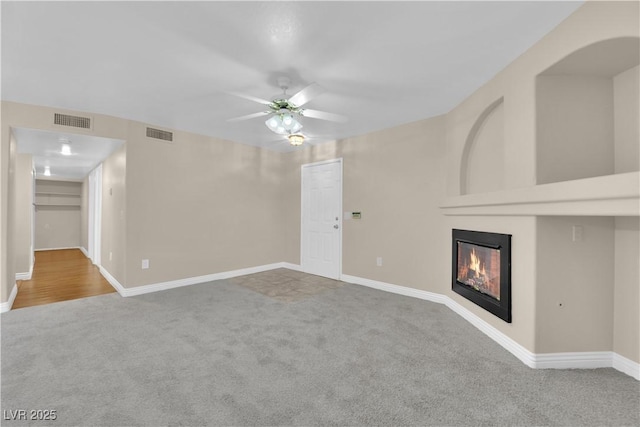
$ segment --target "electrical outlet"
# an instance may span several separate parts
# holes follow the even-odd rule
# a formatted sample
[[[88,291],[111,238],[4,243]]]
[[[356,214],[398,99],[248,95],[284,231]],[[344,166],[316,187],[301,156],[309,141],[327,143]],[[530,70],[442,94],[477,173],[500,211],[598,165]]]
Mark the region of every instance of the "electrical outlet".
[[[382,266],[382,257],[377,257],[376,261],[376,265],[379,267]]]
[[[148,269],[149,267],[149,260],[147,259],[143,259],[141,265],[142,269]]]
[[[113,253],[111,252],[109,252],[109,261],[112,261],[113,257]]]

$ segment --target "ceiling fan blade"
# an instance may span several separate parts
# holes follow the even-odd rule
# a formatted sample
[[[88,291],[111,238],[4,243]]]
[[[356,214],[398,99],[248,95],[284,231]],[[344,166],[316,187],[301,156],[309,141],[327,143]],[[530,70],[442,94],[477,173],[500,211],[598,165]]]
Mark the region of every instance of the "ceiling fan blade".
[[[272,101],[267,100],[249,95],[244,94],[235,92],[225,92],[231,95],[246,99],[264,105],[268,106],[272,105]]]
[[[238,117],[227,119],[227,122],[236,122],[250,119],[267,115],[271,113],[270,111],[264,111],[256,113],[255,113]]]
[[[290,97],[288,101],[298,107],[300,107],[308,102],[312,99],[326,91],[324,88],[316,83],[312,83],[295,94]]]
[[[348,118],[344,116],[336,114],[321,111],[308,109],[305,109],[300,112],[301,116],[307,117],[343,123],[348,121]]]

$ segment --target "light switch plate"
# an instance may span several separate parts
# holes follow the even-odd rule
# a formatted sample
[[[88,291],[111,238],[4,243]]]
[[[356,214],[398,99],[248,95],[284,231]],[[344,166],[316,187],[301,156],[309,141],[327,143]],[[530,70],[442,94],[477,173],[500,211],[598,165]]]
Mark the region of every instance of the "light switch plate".
[[[572,228],[572,238],[573,242],[578,242],[582,241],[583,237],[583,227],[579,225],[574,225]]]

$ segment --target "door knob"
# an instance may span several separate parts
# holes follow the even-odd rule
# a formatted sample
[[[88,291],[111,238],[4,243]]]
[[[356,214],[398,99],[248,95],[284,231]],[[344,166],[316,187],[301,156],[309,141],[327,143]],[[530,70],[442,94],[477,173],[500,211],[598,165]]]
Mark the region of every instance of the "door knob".
[[[336,223],[334,226],[334,229],[338,229],[339,227],[338,223],[337,225]]]

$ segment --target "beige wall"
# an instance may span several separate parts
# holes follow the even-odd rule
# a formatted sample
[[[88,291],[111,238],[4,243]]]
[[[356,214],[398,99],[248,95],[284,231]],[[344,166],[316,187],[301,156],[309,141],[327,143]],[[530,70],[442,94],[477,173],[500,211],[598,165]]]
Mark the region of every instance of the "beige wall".
[[[80,209],[58,208],[46,208],[40,207],[36,209],[35,222],[35,250],[57,249],[68,248],[78,248],[80,245]]]
[[[14,284],[15,272],[13,268],[9,268],[8,261],[8,221],[9,199],[9,188],[8,183],[9,179],[9,151],[11,134],[9,126],[5,125],[6,120],[4,107],[0,112],[1,116],[0,131],[0,230],[0,301],[5,302],[8,300],[11,290]]]
[[[34,198],[33,189],[34,184],[32,154],[17,154],[15,161],[15,198],[12,208],[14,212],[14,219],[15,239],[13,249],[15,253],[15,273],[27,273],[31,271],[33,259],[32,236],[32,230],[33,202]]]
[[[285,261],[300,264],[300,185],[301,165],[336,158],[343,158],[343,212],[362,211],[362,220],[343,219],[343,244],[342,273],[425,290],[441,289],[443,257],[439,244],[442,227],[442,218],[438,207],[443,198],[444,122],[443,117],[436,117],[334,143],[330,143],[285,154],[285,173],[282,185],[286,187],[283,209],[288,225]],[[376,257],[383,257],[382,267],[376,265]]]
[[[622,173],[640,170],[640,144],[637,143],[640,139],[640,103],[638,95],[640,92],[640,66],[637,66],[614,77],[613,81],[614,93],[614,127],[615,149],[615,173]]]
[[[268,264],[282,261],[282,238],[285,224],[282,218],[283,207],[278,202],[282,190],[277,167],[279,154],[254,147],[182,132],[174,132],[174,142],[170,143],[146,138],[144,124],[131,122],[127,139],[126,190],[127,223],[126,244],[127,251],[126,286],[130,287]],[[142,259],[149,259],[150,269],[141,270]]]
[[[127,212],[126,207],[126,198],[127,190],[126,185],[127,143],[121,146],[104,161],[102,167],[102,201],[101,246],[100,251],[101,265],[123,286],[126,282],[126,268],[127,258],[126,235]]]
[[[505,189],[504,174],[505,161],[504,154],[505,150],[504,131],[504,102],[499,102],[495,107],[491,106],[487,116],[477,123],[477,131],[472,133],[471,138],[467,143],[466,161],[462,161],[461,168],[465,173],[461,178],[466,194],[483,193]]]
[[[614,219],[610,217],[539,217],[538,222],[537,263],[537,304],[536,353],[593,351],[612,351],[614,276]],[[582,237],[574,239],[573,226],[581,228]]]
[[[615,287],[613,309],[614,316],[613,321],[613,351],[633,361],[640,362],[640,229],[640,217],[616,217],[615,222],[615,277],[614,281]]]
[[[6,200],[3,196],[2,212],[3,218],[2,226],[3,232],[1,236],[2,247],[5,254],[2,260],[3,283],[1,288],[3,301],[7,300],[13,289],[16,285],[15,276],[16,271],[15,264],[15,237],[16,233],[15,224],[16,211],[10,207],[15,206],[16,198],[16,182],[15,175],[17,144],[12,131],[7,127],[6,135],[3,121],[3,136],[8,137],[3,142],[2,156],[4,157],[2,167],[6,169],[6,174],[0,182],[4,183],[2,188],[3,192],[6,191]]]
[[[36,191],[35,200],[36,204],[35,221],[35,250],[69,248],[76,248],[80,246],[81,216],[80,212],[81,198],[81,183],[70,181],[47,180],[37,179],[36,184]]]
[[[613,86],[611,78],[576,75],[545,76],[537,77],[537,183],[541,184],[606,175],[614,173]]]

